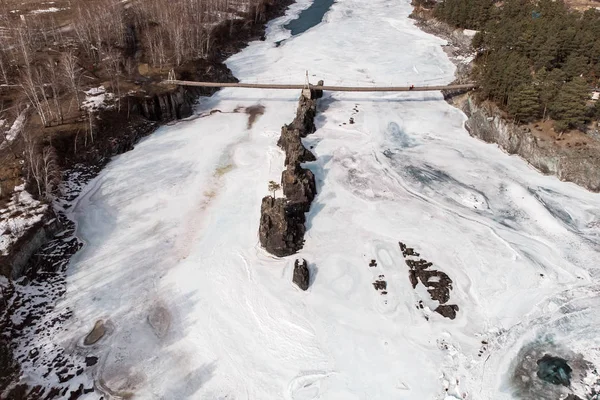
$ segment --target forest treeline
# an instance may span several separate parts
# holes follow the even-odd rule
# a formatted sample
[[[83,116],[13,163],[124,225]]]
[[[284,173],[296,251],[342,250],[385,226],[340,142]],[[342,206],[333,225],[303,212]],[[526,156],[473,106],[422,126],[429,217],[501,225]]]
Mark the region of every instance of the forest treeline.
[[[553,118],[555,130],[561,132],[571,128],[584,130],[592,118],[600,118],[600,102],[590,103],[591,88],[600,86],[600,11],[592,8],[582,13],[569,9],[562,0],[508,0],[500,2],[492,0],[445,0],[436,4],[434,10],[435,17],[457,27],[478,30],[473,40],[473,46],[477,53],[476,63],[473,71],[474,77],[480,86],[480,93],[483,98],[492,100],[519,122],[529,122],[540,119]]]
[[[41,130],[25,129],[23,137],[24,151],[24,174],[33,187],[36,195],[49,196],[57,185],[56,157],[44,137],[43,129],[83,119],[84,135],[93,141],[93,112],[82,107],[85,95],[82,91],[101,84],[106,85],[119,108],[121,95],[137,87],[135,82],[149,82],[153,76],[158,80],[165,77],[169,69],[206,57],[212,52],[215,42],[214,28],[228,21],[244,21],[249,24],[260,20],[267,4],[271,4],[272,0],[79,0],[72,3],[66,14],[21,14],[13,9],[20,3],[7,0],[0,0],[0,122],[10,112],[13,121],[25,108],[33,111],[29,122],[34,121]],[[143,63],[145,69],[144,76],[140,76],[140,67]]]
[[[57,102],[61,94],[70,91],[78,98],[82,81],[81,75],[87,72],[92,77],[110,79],[116,91],[120,87],[119,80],[135,75],[139,63],[144,62],[157,69],[169,68],[208,55],[213,43],[212,28],[224,20],[238,18],[249,12],[259,13],[264,0],[241,0],[234,3],[227,0],[154,0],[132,1],[128,4],[114,0],[85,0],[73,2],[72,18],[66,23],[61,23],[52,18],[37,18],[30,16],[21,19],[16,13],[12,13],[8,1],[0,1],[0,24],[2,39],[0,46],[0,84],[20,86],[46,126],[60,121],[63,113]]]

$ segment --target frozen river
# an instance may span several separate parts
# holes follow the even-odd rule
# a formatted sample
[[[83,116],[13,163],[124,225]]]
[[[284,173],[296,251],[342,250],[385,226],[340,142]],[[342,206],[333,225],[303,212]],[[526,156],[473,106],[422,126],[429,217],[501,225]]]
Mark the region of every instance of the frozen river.
[[[297,255],[281,259],[268,255],[258,244],[260,205],[270,180],[279,181],[285,157],[276,144],[282,124],[293,121],[299,92],[226,89],[201,102],[196,113],[220,110],[207,116],[164,127],[112,162],[88,187],[72,211],[85,247],[72,259],[63,307],[72,307],[73,315],[62,334],[53,339],[71,351],[100,357],[93,376],[99,386],[116,398],[132,394],[141,399],[341,399],[555,399],[572,392],[584,398],[595,377],[586,373],[588,362],[600,364],[599,269],[600,197],[579,187],[539,174],[522,160],[470,137],[463,127],[466,117],[436,93],[355,94],[327,93],[320,101],[316,133],[305,139],[318,161],[306,164],[316,175],[318,194],[308,214],[305,248]],[[426,85],[452,82],[455,69],[442,49],[444,41],[419,30],[408,17],[411,7],[408,0],[338,0],[317,26],[293,38],[283,27],[311,2],[300,0],[282,17],[269,23],[266,40],[254,43],[226,62],[241,82],[301,83],[308,68],[311,81],[343,85]],[[413,248],[453,280],[450,302],[460,307],[453,321],[431,311],[436,307],[421,284],[414,290],[398,242]],[[567,359],[574,371],[571,388],[544,383],[535,377],[535,361],[546,353]],[[290,282],[295,258],[306,258],[315,278],[307,292],[302,292]],[[83,340],[98,319],[106,322],[107,334],[92,346],[83,346]],[[263,104],[266,112],[249,127],[247,114],[233,112],[234,108]],[[375,290],[372,283],[380,278],[387,282],[387,295]]]

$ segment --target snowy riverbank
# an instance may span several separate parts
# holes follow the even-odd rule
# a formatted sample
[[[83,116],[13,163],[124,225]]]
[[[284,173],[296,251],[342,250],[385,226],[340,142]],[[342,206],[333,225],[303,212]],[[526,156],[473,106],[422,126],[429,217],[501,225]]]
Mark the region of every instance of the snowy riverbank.
[[[581,359],[600,365],[600,350],[596,344],[599,270],[592,262],[599,254],[600,216],[599,196],[536,172],[520,159],[470,137],[464,128],[465,115],[445,102],[441,93],[352,94],[328,92],[320,101],[316,132],[304,140],[318,160],[305,165],[316,175],[318,193],[307,216],[306,244],[298,256],[307,259],[314,279],[305,293],[290,283],[295,256],[279,259],[266,254],[257,243],[260,203],[270,180],[279,181],[284,155],[276,145],[281,126],[294,118],[298,92],[226,89],[201,102],[198,113],[220,110],[207,116],[161,128],[132,151],[117,157],[89,184],[70,212],[85,247],[71,259],[65,294],[55,313],[71,310],[73,315],[44,340],[48,347],[59,346],[75,357],[98,357],[75,381],[92,380],[107,394],[140,398],[354,399],[503,399],[526,398],[530,390],[544,398],[558,398],[569,389],[537,381],[533,369],[515,369],[524,351],[551,352],[568,359],[577,374],[586,375],[587,382],[573,381],[572,390],[583,399],[595,380]],[[255,42],[228,60],[227,64],[241,81],[297,82],[308,68],[312,80],[324,79],[328,84],[432,84],[452,82],[456,70],[441,47],[444,41],[419,30],[409,16],[411,4],[394,0],[339,0],[320,26],[275,45],[290,35],[281,27],[310,2],[300,0],[282,17],[269,24],[265,41]],[[452,279],[451,302],[460,308],[453,321],[431,311],[437,306],[421,282],[413,290],[399,241],[413,248]],[[30,383],[49,384],[40,362],[22,367]],[[259,103],[266,109],[250,128],[246,114],[231,111]],[[94,343],[84,340],[99,320],[106,330]],[[376,280],[386,280],[386,294],[372,286]]]

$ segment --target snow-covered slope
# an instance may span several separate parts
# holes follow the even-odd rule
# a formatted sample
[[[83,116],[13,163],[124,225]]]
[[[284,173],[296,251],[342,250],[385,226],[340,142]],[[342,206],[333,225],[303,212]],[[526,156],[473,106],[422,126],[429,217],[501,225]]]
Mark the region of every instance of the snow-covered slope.
[[[305,248],[297,255],[308,260],[314,279],[308,291],[302,292],[290,283],[295,256],[277,260],[258,246],[260,204],[269,180],[279,180],[284,158],[276,143],[281,126],[292,121],[299,92],[227,89],[202,102],[197,113],[220,110],[200,118],[165,127],[114,161],[91,183],[72,211],[85,246],[71,262],[65,300],[60,306],[74,309],[64,331],[52,340],[71,351],[101,357],[94,373],[97,385],[116,397],[131,393],[142,399],[457,399],[495,399],[524,398],[535,384],[537,398],[551,399],[570,390],[517,375],[518,389],[512,380],[520,352],[551,352],[574,361],[578,356],[600,365],[597,268],[600,209],[599,196],[536,172],[523,161],[470,137],[462,126],[466,116],[444,102],[440,93],[364,94],[327,93],[321,101],[317,132],[305,140],[318,158],[307,166],[317,175],[318,193],[308,216]],[[227,62],[240,81],[299,82],[308,68],[312,82],[323,78],[327,84],[427,84],[451,82],[455,70],[440,46],[445,42],[418,30],[407,16],[411,10],[408,0],[338,0],[322,24],[275,47],[287,34],[281,27],[309,3],[301,0],[284,17],[270,23],[266,41],[254,43]],[[436,314],[423,286],[412,288],[398,241],[414,248],[454,281],[450,300],[460,308],[455,321]],[[237,106],[264,105],[265,111],[249,130],[245,113],[232,113]],[[106,335],[95,344],[84,347],[83,340],[98,319],[105,321]],[[385,296],[371,285],[381,274],[388,285]],[[574,379],[573,390],[583,397],[586,388]]]

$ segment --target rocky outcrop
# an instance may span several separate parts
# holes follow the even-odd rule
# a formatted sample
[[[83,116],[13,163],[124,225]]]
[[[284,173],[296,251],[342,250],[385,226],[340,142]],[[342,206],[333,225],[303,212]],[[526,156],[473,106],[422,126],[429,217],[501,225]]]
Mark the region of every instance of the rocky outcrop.
[[[302,248],[304,240],[305,226],[305,204],[290,202],[284,198],[280,198],[276,199],[270,196],[265,196],[262,201],[259,234],[259,239],[262,246],[270,253],[276,256],[281,257],[293,254]]]
[[[301,204],[306,207],[305,211],[307,212],[316,194],[316,188],[314,175],[310,170],[302,168],[298,163],[293,165],[288,165],[287,169],[282,172],[282,187],[284,195],[289,202]]]
[[[300,98],[297,110],[296,117],[292,123],[292,127],[298,130],[301,138],[305,137],[309,134],[314,133],[316,129],[314,122],[316,115],[316,91],[309,91],[308,97],[304,92]]]
[[[284,163],[285,166],[298,164],[298,163],[314,161],[316,160],[315,156],[307,149],[304,146],[301,141],[301,137],[300,130],[287,125],[285,125],[282,129],[281,135],[277,145],[282,148],[286,155]]]
[[[151,121],[167,122],[188,117],[192,114],[194,105],[200,96],[209,96],[215,93],[219,88],[207,88],[171,85],[162,87],[153,83],[143,84],[139,91],[130,95],[127,99],[131,113],[138,114]],[[233,83],[238,81],[227,66],[221,63],[202,59],[182,66],[175,71],[178,78],[184,80]],[[163,88],[157,92],[158,87]]]
[[[446,304],[450,299],[450,293],[452,289],[452,280],[447,274],[441,271],[429,268],[434,264],[420,257],[420,254],[412,248],[408,247],[400,241],[399,244],[405,263],[409,268],[409,279],[414,290],[420,282],[426,289],[431,299],[439,303],[434,311],[447,318],[455,320],[456,314],[459,310],[459,306],[452,304]]]
[[[192,108],[197,98],[194,92],[179,85],[175,90],[164,93],[149,95],[139,95],[131,96],[130,100],[132,104],[132,110],[145,118],[152,121],[169,121],[189,117],[192,113]]]
[[[579,146],[568,147],[557,145],[553,140],[544,138],[527,128],[506,121],[498,108],[492,105],[487,104],[483,106],[477,103],[470,94],[455,102],[455,105],[462,109],[468,117],[465,126],[470,135],[489,143],[495,143],[509,154],[519,155],[542,173],[555,175],[561,180],[575,183],[595,193],[600,191],[600,144],[590,144],[585,147]]]
[[[286,155],[285,160],[286,169],[282,172],[281,185],[285,197],[278,199],[268,196],[263,198],[261,208],[261,217],[259,229],[259,239],[262,246],[270,253],[280,257],[294,254],[303,247],[305,228],[305,217],[304,213],[309,211],[311,203],[316,195],[316,187],[314,174],[309,170],[301,167],[301,163],[315,160],[314,155],[302,145],[301,138],[315,131],[314,119],[316,114],[316,99],[322,95],[313,90],[308,92],[304,91],[300,98],[296,116],[292,124],[283,126],[278,144],[284,151]]]
[[[293,281],[298,287],[304,291],[308,289],[309,285],[309,278],[310,280],[309,270],[307,264],[307,262],[304,258],[301,264],[299,259],[296,259],[294,266]]]

